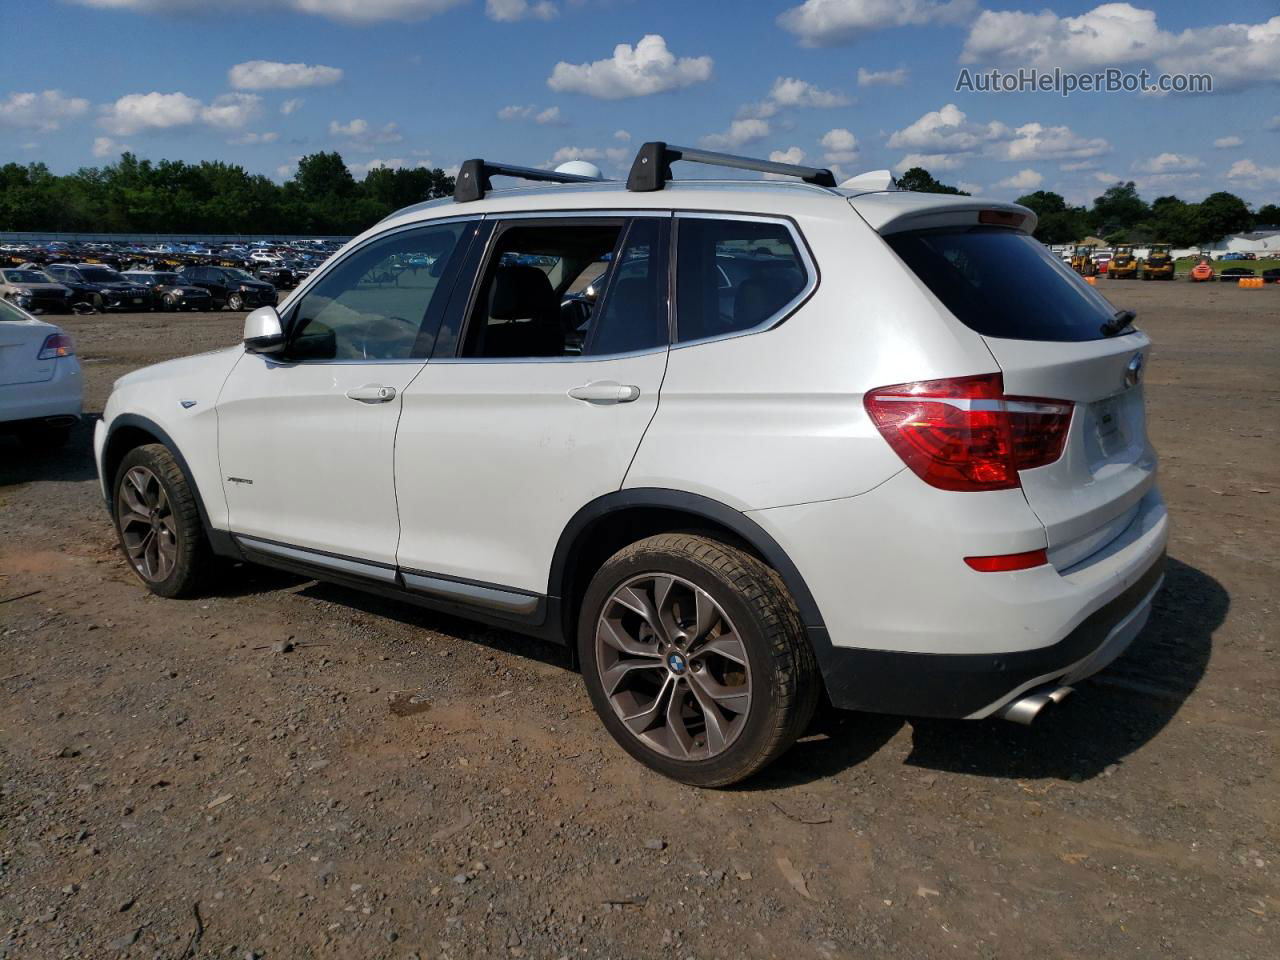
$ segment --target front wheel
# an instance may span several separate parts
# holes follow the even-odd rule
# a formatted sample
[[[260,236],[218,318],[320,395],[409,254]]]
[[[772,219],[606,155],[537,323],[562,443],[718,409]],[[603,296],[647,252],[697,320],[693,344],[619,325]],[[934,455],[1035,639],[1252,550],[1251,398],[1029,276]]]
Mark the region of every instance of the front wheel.
[[[202,529],[195,497],[171,452],[161,444],[148,444],[128,451],[117,470],[113,490],[114,519],[119,541],[131,568],[152,593],[169,598],[188,596],[195,592],[198,579],[209,572],[212,560]]]
[[[228,297],[227,304],[232,311],[239,311],[243,309],[243,297],[239,294],[232,294]]]
[[[819,693],[817,668],[795,604],[776,572],[743,550],[702,535],[680,533],[657,535],[623,548],[603,565],[585,592],[578,632],[578,652],[591,702],[612,736],[634,758],[670,778],[696,786],[723,787],[750,777],[782,754],[806,728],[813,716]]]

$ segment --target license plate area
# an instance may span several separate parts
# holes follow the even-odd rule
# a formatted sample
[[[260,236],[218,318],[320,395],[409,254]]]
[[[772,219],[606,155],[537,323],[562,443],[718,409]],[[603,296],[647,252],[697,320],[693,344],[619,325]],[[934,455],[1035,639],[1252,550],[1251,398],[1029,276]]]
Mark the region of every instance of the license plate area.
[[[1113,397],[1093,403],[1091,407],[1098,446],[1103,456],[1110,456],[1124,449],[1127,442],[1122,429],[1119,398]]]

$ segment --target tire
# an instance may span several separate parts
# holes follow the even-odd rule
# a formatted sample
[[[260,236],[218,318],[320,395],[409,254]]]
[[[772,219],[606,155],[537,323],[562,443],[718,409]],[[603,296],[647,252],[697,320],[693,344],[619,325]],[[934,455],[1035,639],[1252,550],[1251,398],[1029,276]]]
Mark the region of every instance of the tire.
[[[725,787],[750,777],[786,751],[809,725],[820,697],[818,670],[795,603],[777,573],[751,554],[710,537],[689,533],[659,534],[625,547],[609,559],[594,576],[583,599],[576,642],[589,697],[609,733],[633,758],[671,779],[699,787]],[[657,611],[656,619],[679,629],[662,632],[647,628]],[[669,722],[672,692],[680,698],[675,723]],[[637,596],[651,617],[634,614]],[[706,609],[705,625],[694,625]],[[631,648],[621,654],[618,641]]]
[[[171,312],[177,311],[179,308],[178,300],[174,295],[170,294],[164,296],[162,302],[164,310]]]
[[[213,557],[204,535],[195,496],[171,452],[162,444],[148,444],[131,449],[123,458],[113,481],[113,520],[119,542],[130,568],[152,593],[169,599],[194,595],[199,582],[213,571]],[[158,507],[157,522],[150,522],[140,508]],[[145,543],[148,529],[155,539],[155,558]],[[130,515],[140,518],[125,522]],[[166,565],[165,543],[169,546]],[[133,480],[142,480],[141,489]]]
[[[243,298],[238,294],[232,294],[228,297],[227,306],[234,311],[239,311],[243,309]]]
[[[94,294],[92,301],[94,312],[106,314],[106,309],[104,299],[100,294]]]

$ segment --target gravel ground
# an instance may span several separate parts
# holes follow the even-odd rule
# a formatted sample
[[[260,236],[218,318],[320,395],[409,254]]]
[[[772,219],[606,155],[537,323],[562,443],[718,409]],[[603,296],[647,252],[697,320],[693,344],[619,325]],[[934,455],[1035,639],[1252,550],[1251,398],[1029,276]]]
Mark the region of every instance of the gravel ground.
[[[867,958],[1060,956],[1274,958],[1280,930],[1280,679],[1276,622],[1280,469],[1280,288],[1113,283],[1103,292],[1137,311],[1157,343],[1148,378],[1148,407],[1174,523],[1169,577],[1148,629],[1125,657],[1032,727],[839,714],[760,777],[732,791],[695,791],[646,772],[607,739],[561,649],[294,577],[244,569],[211,597],[183,602],[151,598],[124,568],[97,491],[86,426],[63,454],[37,459],[0,440],[0,957],[71,957],[673,957]],[[235,342],[241,317],[227,313],[63,318],[85,361],[87,410],[99,411],[114,378],[138,365]],[[427,709],[402,715],[389,709],[395,693],[421,695]]]

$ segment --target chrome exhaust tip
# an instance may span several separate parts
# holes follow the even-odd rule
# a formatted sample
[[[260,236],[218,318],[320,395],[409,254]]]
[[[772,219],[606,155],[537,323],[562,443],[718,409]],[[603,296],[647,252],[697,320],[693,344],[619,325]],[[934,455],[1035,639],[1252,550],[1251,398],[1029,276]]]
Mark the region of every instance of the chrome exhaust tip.
[[[1029,726],[1046,706],[1060,703],[1074,691],[1073,687],[1063,685],[1049,684],[1015,699],[995,712],[995,716]]]

